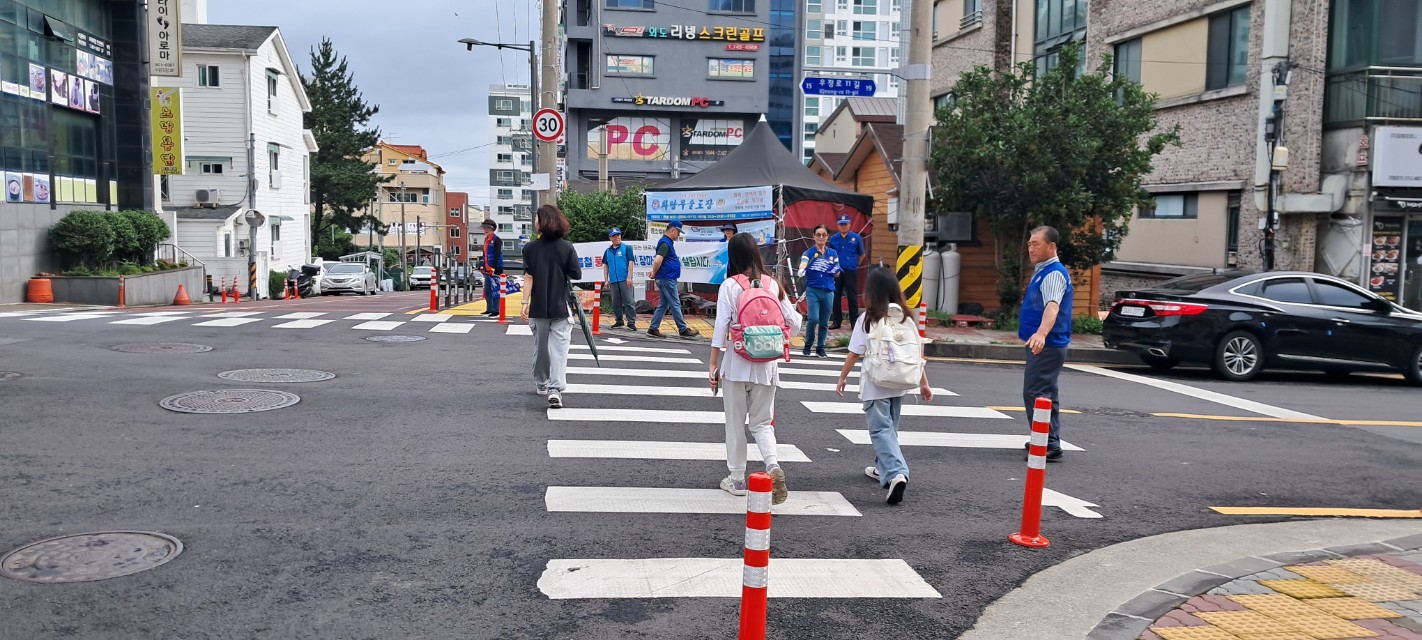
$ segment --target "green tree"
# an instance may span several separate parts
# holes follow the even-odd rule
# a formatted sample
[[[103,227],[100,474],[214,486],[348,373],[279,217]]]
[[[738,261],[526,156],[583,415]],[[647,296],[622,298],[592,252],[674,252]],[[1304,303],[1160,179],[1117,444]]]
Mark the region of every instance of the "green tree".
[[[602,191],[587,194],[566,190],[559,194],[557,205],[570,222],[570,232],[567,239],[571,242],[607,241],[607,231],[613,227],[622,228],[624,240],[643,240],[646,234],[646,218],[642,189],[634,187],[617,193]]]
[[[89,268],[98,268],[105,264],[113,253],[115,246],[115,233],[106,213],[94,211],[74,211],[59,221],[49,230],[48,237],[51,247],[67,266],[81,266]]]
[[[121,224],[127,230],[123,233],[131,233],[125,244],[116,239],[115,256],[139,265],[151,262],[154,250],[160,242],[170,237],[170,229],[155,213],[141,210],[127,210],[111,214],[117,233]]]
[[[317,238],[317,242],[313,250],[314,254],[324,259],[333,261],[338,260],[342,256],[359,252],[360,248],[355,244],[352,234],[342,228],[329,228]]]
[[[379,143],[380,133],[377,127],[365,128],[380,108],[365,102],[349,70],[345,56],[337,56],[331,41],[327,37],[311,53],[311,76],[302,74],[301,80],[313,108],[304,117],[304,126],[311,130],[320,150],[311,158],[310,175],[311,201],[313,205],[311,236],[319,241],[333,226],[348,230],[360,227],[369,216],[355,213],[367,207],[379,184],[390,179],[375,172],[375,164],[362,160],[362,153]]]
[[[935,192],[932,205],[938,212],[969,211],[988,223],[996,242],[995,264],[999,272],[998,296],[1004,310],[1018,306],[1029,263],[1024,249],[1032,227],[1051,224],[1061,232],[1060,257],[1072,269],[1087,269],[1104,261],[1125,237],[1134,207],[1154,202],[1141,185],[1141,178],[1151,171],[1153,158],[1169,144],[1179,145],[1178,125],[1159,132],[1155,112],[1156,98],[1130,79],[1112,74],[1112,58],[1106,55],[1095,72],[1079,73],[1080,48],[1067,47],[1057,65],[1038,77],[1033,64],[1024,62],[1009,73],[995,73],[983,66],[964,73],[955,85],[952,104],[938,111],[931,153]]]

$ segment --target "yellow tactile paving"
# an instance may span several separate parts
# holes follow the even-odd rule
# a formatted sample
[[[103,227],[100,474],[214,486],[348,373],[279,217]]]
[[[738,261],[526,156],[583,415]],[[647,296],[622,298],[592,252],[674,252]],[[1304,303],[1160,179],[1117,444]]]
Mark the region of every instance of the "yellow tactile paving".
[[[1193,614],[1197,617],[1232,634],[1239,634],[1282,633],[1296,630],[1274,619],[1254,611],[1231,611],[1227,612],[1197,612]]]
[[[1326,584],[1312,580],[1260,580],[1259,584],[1289,596],[1302,599],[1315,598],[1340,597],[1346,594]]]
[[[1422,590],[1422,576],[1385,563],[1374,559],[1358,558],[1329,560],[1330,565],[1341,567],[1372,579],[1371,581],[1395,585],[1411,589]]]
[[[1405,601],[1418,599],[1422,597],[1415,591],[1392,585],[1375,583],[1363,583],[1361,584],[1344,584],[1338,585],[1338,589],[1344,593],[1353,596],[1372,602]]]
[[[1327,598],[1311,599],[1307,602],[1308,606],[1313,607],[1335,616],[1348,620],[1387,618],[1402,618],[1401,614],[1356,597],[1345,597],[1341,598]]]
[[[1315,566],[1298,565],[1284,567],[1288,570],[1310,579],[1329,584],[1352,583],[1360,583],[1368,581],[1366,577],[1338,566]]]
[[[1187,626],[1185,627],[1170,627],[1150,628],[1151,631],[1165,640],[1240,640],[1240,636],[1235,635],[1213,626]]]
[[[1281,594],[1238,595],[1228,596],[1229,599],[1247,608],[1275,618],[1292,615],[1316,615],[1320,612],[1303,601]]]
[[[1376,637],[1378,634],[1363,627],[1330,615],[1320,614],[1314,616],[1297,616],[1281,621],[1295,630],[1320,640],[1331,640]]]
[[[1290,632],[1288,633],[1247,634],[1237,636],[1242,640],[1315,640],[1313,637],[1299,633]]]

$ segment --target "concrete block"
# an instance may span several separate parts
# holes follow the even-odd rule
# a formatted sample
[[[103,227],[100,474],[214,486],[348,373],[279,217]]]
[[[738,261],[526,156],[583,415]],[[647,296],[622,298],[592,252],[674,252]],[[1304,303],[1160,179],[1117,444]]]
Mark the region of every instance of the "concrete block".
[[[1240,578],[1281,566],[1279,562],[1267,559],[1254,557],[1249,557],[1205,568],[1200,571],[1217,574],[1234,578]]]
[[[1113,612],[1109,614],[1086,636],[1087,640],[1135,640],[1150,627],[1152,620]]]
[[[1232,581],[1235,578],[1199,571],[1193,571],[1156,586],[1156,590],[1188,596],[1192,596],[1204,593],[1211,589]]]
[[[1184,596],[1156,590],[1151,590],[1139,595],[1116,608],[1115,613],[1144,618],[1148,620],[1154,620],[1184,603],[1188,598]]]

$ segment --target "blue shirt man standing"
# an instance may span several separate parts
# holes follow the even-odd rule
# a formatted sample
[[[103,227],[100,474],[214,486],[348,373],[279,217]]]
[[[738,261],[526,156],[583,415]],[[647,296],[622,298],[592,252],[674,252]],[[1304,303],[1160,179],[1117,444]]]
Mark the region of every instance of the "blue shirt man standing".
[[[692,338],[699,335],[698,331],[686,325],[681,310],[678,287],[678,282],[681,272],[681,263],[675,249],[674,242],[680,238],[684,223],[678,220],[669,221],[665,234],[659,239],[653,260],[652,269],[659,293],[659,303],[650,321],[647,334],[652,337],[664,337],[659,328],[664,316],[669,312],[677,326],[681,337]]]
[[[840,329],[844,317],[841,300],[847,297],[848,317],[851,327],[857,318],[858,312],[859,279],[858,274],[859,265],[867,250],[861,235],[850,230],[851,218],[846,214],[840,214],[837,219],[838,233],[831,236],[828,244],[838,255],[841,272],[836,278],[836,284],[829,329]]]
[[[610,293],[616,322],[610,328],[618,328],[624,326],[624,314],[626,319],[625,325],[629,331],[636,331],[635,320],[636,316],[634,294],[631,282],[632,267],[635,263],[635,257],[631,246],[622,243],[622,230],[614,226],[608,233],[611,244],[604,252],[602,257],[604,278]]]
[[[1036,397],[1048,397],[1052,402],[1047,462],[1061,461],[1058,377],[1064,364],[1071,338],[1073,288],[1069,273],[1057,257],[1058,230],[1049,226],[1043,226],[1033,230],[1028,243],[1028,257],[1035,265],[1035,271],[1026,289],[1019,318],[1019,338],[1024,341],[1026,362],[1023,389],[1024,402],[1030,424]]]

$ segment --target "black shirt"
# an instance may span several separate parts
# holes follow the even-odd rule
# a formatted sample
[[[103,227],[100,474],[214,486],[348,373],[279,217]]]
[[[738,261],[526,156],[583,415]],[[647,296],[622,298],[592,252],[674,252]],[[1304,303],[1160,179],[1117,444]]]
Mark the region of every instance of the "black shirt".
[[[563,319],[569,317],[568,296],[568,282],[581,278],[581,270],[576,250],[572,244],[562,239],[554,240],[538,239],[526,245],[523,252],[526,273],[533,278],[532,292],[524,292],[529,298],[530,303],[529,318]]]

